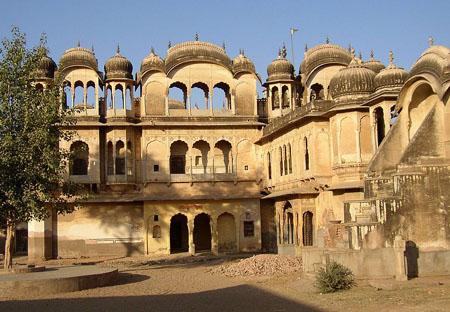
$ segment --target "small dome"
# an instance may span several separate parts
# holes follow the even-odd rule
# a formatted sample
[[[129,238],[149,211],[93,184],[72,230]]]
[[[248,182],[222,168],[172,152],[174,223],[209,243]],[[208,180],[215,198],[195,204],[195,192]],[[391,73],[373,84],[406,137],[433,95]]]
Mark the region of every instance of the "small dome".
[[[408,77],[408,73],[402,68],[397,67],[393,62],[393,55],[392,50],[389,54],[389,64],[386,68],[382,70],[375,76],[374,81],[375,87],[377,91],[382,89],[389,88],[393,88],[402,87]]]
[[[294,68],[292,64],[286,59],[286,49],[284,46],[279,51],[278,57],[272,63],[268,65],[267,70],[268,77],[266,81],[287,80],[294,80]]]
[[[358,62],[354,55],[354,50],[352,50],[352,54],[353,58],[348,67],[342,69],[333,76],[330,82],[330,92],[333,99],[340,100],[355,100],[363,98],[371,94],[375,89],[374,83],[375,73]]]
[[[240,73],[252,73],[254,74],[256,72],[255,67],[252,61],[244,55],[244,51],[242,49],[239,54],[232,62],[232,70],[234,74],[235,75],[236,75]]]
[[[338,45],[330,44],[328,38],[325,44],[318,45],[308,50],[306,48],[304,59],[301,64],[300,69],[301,73],[307,76],[315,69],[321,66],[329,64],[338,64],[347,66],[352,59],[351,55],[349,51]]]
[[[165,68],[164,61],[156,54],[155,53],[153,47],[150,54],[143,59],[140,69],[141,75],[145,73],[145,72],[152,71],[165,72]]]
[[[77,47],[66,50],[61,57],[60,62],[60,67],[62,71],[70,67],[86,67],[98,71],[98,63],[94,53],[91,49],[84,48],[80,47],[79,42]]]
[[[57,66],[55,62],[46,54],[41,58],[38,68],[36,70],[36,77],[39,79],[53,79],[54,77],[54,73],[57,68]]]
[[[426,50],[425,50],[416,62],[412,67],[410,73],[410,77],[422,73],[430,73],[436,76],[440,79],[447,79],[450,74],[450,67],[449,63],[450,57],[450,49],[444,46],[438,45],[432,45]]]
[[[382,64],[378,59],[377,61],[374,57],[373,49],[371,52],[371,56],[369,60],[363,63],[364,67],[365,67],[375,72],[376,73],[378,73],[385,68],[384,64]]]
[[[207,62],[221,65],[231,70],[231,61],[222,47],[206,42],[198,41],[198,37],[196,37],[196,41],[190,41],[177,44],[169,48],[165,62],[165,67],[168,73],[169,72],[176,67],[182,64],[194,62]]]
[[[133,67],[130,61],[125,57],[120,54],[120,49],[118,45],[117,50],[115,55],[107,60],[104,67],[106,80],[117,79],[133,79],[132,70],[133,72]]]

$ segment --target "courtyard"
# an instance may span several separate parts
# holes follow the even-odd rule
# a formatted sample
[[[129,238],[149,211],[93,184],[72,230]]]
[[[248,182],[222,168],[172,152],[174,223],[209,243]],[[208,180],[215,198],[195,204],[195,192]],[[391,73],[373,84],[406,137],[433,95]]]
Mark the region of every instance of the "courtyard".
[[[241,257],[248,257],[252,255],[236,255],[217,258],[207,255],[190,256],[186,254],[179,254],[161,258],[138,257],[116,258],[93,258],[54,260],[44,262],[45,266],[60,265],[78,265],[83,269],[82,264],[95,264],[101,267],[114,267],[119,269],[119,277],[116,285],[74,292],[35,297],[3,297],[0,293],[0,311],[206,311],[210,310],[217,311],[447,311],[450,301],[450,276],[423,277],[404,282],[396,282],[392,280],[380,280],[374,281],[358,280],[356,287],[348,291],[329,294],[320,294],[314,286],[314,276],[307,276],[300,272],[262,276],[247,276],[229,277],[216,272],[220,266],[238,262]],[[17,258],[18,263],[27,259]]]

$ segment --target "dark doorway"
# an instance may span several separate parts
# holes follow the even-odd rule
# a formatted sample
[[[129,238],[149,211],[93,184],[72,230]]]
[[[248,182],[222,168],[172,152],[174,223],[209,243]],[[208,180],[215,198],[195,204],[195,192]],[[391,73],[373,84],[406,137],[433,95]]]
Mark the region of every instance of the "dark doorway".
[[[205,214],[206,213],[201,213],[195,217],[194,222],[194,236],[195,252],[206,251],[211,251],[211,236],[210,219],[209,215]]]
[[[313,213],[308,211],[303,214],[303,245],[306,246],[313,246]]]
[[[412,241],[406,241],[405,248],[405,252],[404,252],[406,263],[407,275],[408,279],[410,279],[418,277],[418,266],[419,250],[416,244]]]
[[[188,245],[188,234],[187,217],[181,214],[177,214],[171,218],[170,231],[170,252],[172,253],[183,252],[187,252],[189,248]]]

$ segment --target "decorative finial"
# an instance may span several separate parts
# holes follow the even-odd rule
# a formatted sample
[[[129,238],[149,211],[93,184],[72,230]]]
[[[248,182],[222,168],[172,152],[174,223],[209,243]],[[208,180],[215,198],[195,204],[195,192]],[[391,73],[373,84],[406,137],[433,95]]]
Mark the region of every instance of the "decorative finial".
[[[360,49],[359,54],[359,59],[362,60],[362,53]]]
[[[91,46],[91,51],[94,53],[95,52],[94,47],[94,45]]]
[[[78,40],[77,45],[77,47],[80,47],[80,40]]]
[[[326,38],[326,44],[329,44],[330,42],[328,35]]]
[[[153,46],[151,46],[151,54],[155,54],[155,51]]]
[[[352,50],[352,46],[349,42],[348,51],[350,54]]]
[[[287,54],[287,52],[286,47],[284,42],[283,45],[281,49],[281,56],[282,58],[286,58]]]
[[[375,50],[371,49],[371,52],[370,55],[372,61],[374,58],[374,51]]]
[[[431,36],[429,36],[428,41],[428,43],[430,47],[434,45],[434,38]]]
[[[170,49],[172,45],[170,40],[168,43],[168,48]]]
[[[350,46],[350,52],[352,56],[352,59],[355,59],[355,49],[354,48]]]
[[[308,47],[306,43],[305,45],[305,52],[309,51],[308,50]]]
[[[199,36],[197,32],[195,35],[195,41],[199,41]]]
[[[240,53],[243,57],[245,54],[244,49],[242,49]]]
[[[389,65],[393,65],[394,56],[392,50],[390,50],[389,53]]]
[[[281,58],[281,50],[279,47],[278,52],[278,58]]]
[[[119,44],[117,44],[116,53],[116,54],[120,54],[120,48]]]
[[[226,50],[226,46],[224,41],[223,40],[222,47],[225,52]]]

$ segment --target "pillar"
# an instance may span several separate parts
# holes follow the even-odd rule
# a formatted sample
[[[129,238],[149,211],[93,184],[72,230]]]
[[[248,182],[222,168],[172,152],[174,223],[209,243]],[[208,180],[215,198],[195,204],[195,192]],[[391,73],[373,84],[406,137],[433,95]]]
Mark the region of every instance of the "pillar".
[[[219,252],[218,247],[218,239],[217,224],[214,222],[212,217],[210,217],[211,238],[211,250],[214,255],[218,255]]]
[[[238,215],[234,215],[235,221],[236,239],[236,251],[239,252],[240,250],[240,241],[241,225],[240,216]]]
[[[401,238],[401,237],[397,235],[394,240],[394,246],[393,246],[395,257],[395,279],[399,281],[406,281],[407,279],[407,274],[406,269],[404,251],[405,253],[405,240]]]
[[[28,261],[33,262],[37,260],[44,260],[52,258],[52,218],[51,214],[48,218],[42,221],[37,221],[33,220],[28,222]]]
[[[194,220],[189,219],[188,222],[188,239],[189,253],[190,255],[194,255],[195,253],[194,234]]]

